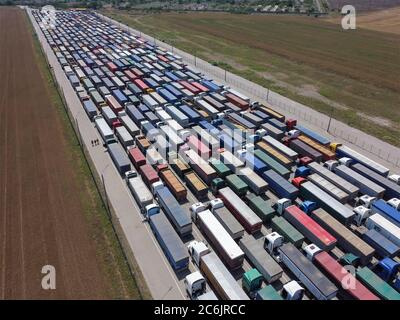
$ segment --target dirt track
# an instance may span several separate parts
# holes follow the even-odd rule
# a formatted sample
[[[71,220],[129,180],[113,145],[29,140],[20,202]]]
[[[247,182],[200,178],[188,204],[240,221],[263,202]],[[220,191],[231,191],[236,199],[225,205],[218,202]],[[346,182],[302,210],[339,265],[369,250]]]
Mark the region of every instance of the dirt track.
[[[56,109],[53,105],[35,60],[33,44],[24,11],[16,8],[0,8],[0,15],[0,199],[0,299],[93,298],[107,298],[105,277],[97,262],[94,242],[90,238],[79,194],[79,186],[71,163],[68,158],[67,142],[63,132],[62,124]],[[56,269],[56,290],[45,290],[41,289],[41,267],[48,264],[53,265]]]

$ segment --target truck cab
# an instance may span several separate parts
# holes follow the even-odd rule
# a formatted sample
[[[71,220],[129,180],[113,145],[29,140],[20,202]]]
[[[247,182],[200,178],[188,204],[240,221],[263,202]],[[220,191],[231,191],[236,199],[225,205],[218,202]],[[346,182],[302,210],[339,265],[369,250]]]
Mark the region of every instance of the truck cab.
[[[255,131],[255,134],[259,136],[261,138],[267,135],[267,131],[264,129],[259,129]]]
[[[151,186],[151,189],[154,196],[156,196],[158,190],[162,189],[163,187],[164,189],[164,185],[163,182],[159,181],[156,181],[158,182],[154,182]]]
[[[286,198],[282,198],[277,201],[275,205],[275,208],[278,213],[278,214],[282,215],[284,212],[284,210],[292,204],[290,200]]]
[[[253,143],[246,143],[243,148],[245,151],[253,152],[255,147]]]
[[[333,172],[336,168],[337,167],[339,166],[339,162],[335,160],[328,160],[330,161],[326,161],[323,165],[324,167]]]
[[[314,244],[309,244],[311,245],[307,245],[304,249],[305,254],[306,252],[306,257],[311,261],[313,261],[315,256],[322,251],[319,247]]]
[[[125,178],[126,182],[130,181],[128,180],[135,177],[137,177],[137,172],[135,170],[132,170],[125,172]]]
[[[290,139],[295,139],[299,137],[301,135],[301,131],[294,129],[292,131],[291,129],[288,133],[288,137],[292,138]]]
[[[353,222],[357,225],[355,226],[359,227],[364,224],[364,223],[366,220],[371,214],[371,210],[361,205],[354,208],[353,211],[355,214]]]
[[[268,253],[275,257],[276,259],[278,256],[278,254],[277,249],[283,245],[284,241],[284,240],[283,236],[282,236],[276,232],[273,232],[265,236],[264,241],[264,249],[266,249]]]
[[[400,270],[400,263],[397,262],[392,259],[387,257],[378,262],[379,263],[375,266],[374,271],[377,275],[385,281],[392,285],[395,289],[399,291],[400,289],[400,278],[398,274]]]
[[[189,243],[187,247],[188,249],[189,254],[194,262],[196,266],[200,267],[200,261],[202,256],[207,254],[210,253],[210,250],[204,242],[194,240]]]
[[[348,167],[350,167],[350,166],[353,162],[354,161],[350,158],[346,157],[343,157],[338,160],[340,164],[344,165]]]
[[[252,298],[254,297],[256,293],[261,287],[263,281],[263,277],[259,271],[257,269],[253,268],[244,273],[243,276],[242,282],[242,286],[245,292]]]
[[[150,216],[160,213],[160,207],[156,204],[153,204],[155,203],[147,205],[144,209],[144,214],[147,220]]]
[[[304,295],[304,288],[300,286],[300,285],[297,281],[293,280],[283,285],[282,293],[282,297],[286,300],[302,300],[302,299]]]
[[[388,199],[387,204],[391,206],[397,210],[400,211],[400,199],[397,198],[393,198],[389,200]]]
[[[307,201],[303,201],[299,207],[302,211],[308,214],[309,214],[313,211],[317,209],[317,203],[312,201],[306,200]]]
[[[373,202],[377,200],[377,199],[378,198],[367,195],[362,195],[364,196],[357,197],[355,202],[355,206],[363,206],[369,209],[370,209]]]
[[[184,280],[185,287],[190,299],[194,300],[195,299],[199,296],[206,292],[206,281],[205,279],[199,271],[196,271],[186,276]]]
[[[198,203],[195,203],[190,207],[191,219],[195,224],[197,221],[197,213],[207,210],[206,206],[201,202],[196,202]]]
[[[392,175],[391,175],[387,178],[390,180],[394,182],[398,185],[400,185],[400,175],[394,174]]]
[[[217,194],[219,189],[224,188],[226,185],[225,181],[221,178],[216,178],[212,180],[211,185],[211,192],[215,195]]]

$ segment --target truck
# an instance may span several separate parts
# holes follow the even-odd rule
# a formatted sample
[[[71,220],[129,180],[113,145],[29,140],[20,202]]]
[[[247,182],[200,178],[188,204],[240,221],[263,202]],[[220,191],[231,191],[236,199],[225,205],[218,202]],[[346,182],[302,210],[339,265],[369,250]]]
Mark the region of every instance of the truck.
[[[367,267],[362,267],[364,268],[359,268],[356,272],[356,277],[368,288],[375,294],[379,296],[381,299],[388,300],[400,300],[400,294],[387,283],[383,280]]]
[[[204,208],[195,204],[191,208],[191,217],[193,222],[196,223],[212,244],[214,248],[221,258],[230,269],[235,269],[239,268],[243,265],[244,257],[244,253],[218,220],[210,210],[200,211],[204,209]]]
[[[298,153],[293,150],[277,140],[270,136],[265,136],[261,139],[265,142],[285,155],[294,161],[299,157]]]
[[[390,205],[383,200],[382,199],[378,199],[378,200],[372,202],[371,207],[370,205],[371,212],[372,214],[377,213],[378,213],[387,219],[398,227],[400,227],[400,212]]]
[[[262,174],[262,176],[268,184],[270,189],[280,198],[287,198],[291,200],[295,200],[297,197],[299,192],[298,188],[297,188],[287,180],[273,170],[268,170]]]
[[[385,218],[379,214],[376,213],[367,218],[365,225],[369,230],[375,230],[381,234],[396,245],[400,247],[400,228],[395,225]]]
[[[136,171],[130,170],[125,173],[125,178],[126,182],[142,213],[145,213],[146,206],[153,204],[153,198],[152,194],[143,181],[140,176],[138,176]]]
[[[338,201],[343,204],[347,203],[349,198],[349,195],[340,188],[323,177],[316,173],[314,173],[307,176],[307,179],[313,183]]]
[[[280,216],[276,216],[271,219],[271,225],[273,230],[274,230],[287,241],[291,243],[297,247],[301,247],[302,244],[304,240],[304,236],[285,219],[284,217]]]
[[[118,113],[118,116],[120,120],[123,125],[128,131],[131,135],[133,137],[134,137],[140,134],[140,130],[136,124],[133,121],[126,113],[126,111],[122,111]]]
[[[286,179],[289,179],[290,175],[290,170],[268,155],[264,152],[258,149],[254,151],[254,155],[267,165],[268,169],[271,169]]]
[[[261,125],[261,128],[265,130],[266,130],[267,134],[275,139],[280,140],[285,136],[285,135],[284,131],[281,130],[275,126],[270,123],[265,123]]]
[[[305,200],[310,200],[316,202],[318,206],[322,208],[331,214],[342,223],[346,225],[350,224],[354,218],[355,214],[351,209],[344,205],[328,194],[311,182],[307,181],[303,178],[300,177],[293,179],[292,183],[298,187],[300,191],[300,196]]]
[[[172,193],[178,201],[182,202],[182,201],[186,200],[187,195],[187,191],[185,187],[176,177],[170,169],[165,169],[160,172],[159,175],[162,180],[171,191]]]
[[[397,257],[400,252],[400,246],[396,245],[391,241],[375,230],[371,229],[373,230],[369,230],[362,235],[363,240],[368,244],[375,249],[377,254],[381,257]]]
[[[269,285],[268,285],[258,291],[257,292],[255,298],[255,300],[284,300],[274,288],[273,286]]]
[[[242,286],[245,292],[253,299],[257,291],[262,288],[261,287],[263,282],[263,277],[259,271],[256,268],[252,268],[244,273],[242,279]]]
[[[268,189],[268,183],[257,174],[250,168],[246,167],[239,170],[238,175],[256,195],[265,194]]]
[[[87,100],[83,101],[83,107],[90,120],[93,121],[94,117],[97,116],[97,109],[95,105],[92,100]]]
[[[215,216],[231,237],[235,240],[240,239],[244,234],[244,230],[242,226],[238,221],[224,205],[223,201],[219,198],[215,198],[210,201],[210,210]]]
[[[363,165],[381,175],[385,177],[387,177],[389,173],[389,169],[383,166],[361,154],[357,152],[346,146],[337,143],[333,143],[332,145],[331,143],[331,148],[335,153],[336,151],[337,158],[348,157],[346,158],[351,158],[354,162],[359,163]]]
[[[217,177],[217,172],[208,164],[206,160],[202,159],[195,151],[191,150],[188,150],[183,152],[186,157],[187,157],[189,164],[194,170],[201,178],[204,181],[209,185],[213,179]]]
[[[299,130],[304,135],[314,140],[324,146],[329,146],[330,144],[330,140],[315,132],[301,125],[298,125],[294,126],[294,129]]]
[[[127,155],[124,151],[122,147],[117,143],[112,143],[107,145],[110,156],[113,161],[116,168],[120,174],[120,175],[124,175],[127,171],[131,170],[131,164]]]
[[[319,224],[337,239],[338,245],[345,251],[353,254],[360,258],[361,265],[366,265],[372,258],[375,252],[374,248],[364,241],[323,209],[319,208],[320,209],[313,210],[310,215],[312,219],[316,221]]]
[[[116,127],[115,130],[116,135],[123,146],[126,148],[130,146],[134,145],[134,140],[130,133],[128,131],[124,126],[119,126],[121,127]]]
[[[336,297],[338,289],[330,280],[321,273],[315,265],[310,261],[291,243],[286,243],[278,248],[279,255],[282,262],[302,283],[315,298],[319,300],[330,300]]]
[[[256,269],[260,272],[264,279],[268,283],[272,283],[280,279],[283,273],[282,269],[279,265],[263,248],[263,244],[251,236],[245,236],[239,241],[239,245],[249,260]]]
[[[317,246],[313,244],[310,244],[304,249],[308,258],[318,266],[320,270],[321,270],[333,281],[345,291],[347,295],[344,296],[344,298],[350,297],[357,300],[381,300],[361,283],[361,282],[357,280],[355,276],[349,272],[338,262],[331,256],[327,252],[323,251]]]
[[[257,147],[283,165],[287,168],[291,168],[293,166],[294,162],[294,161],[286,156],[282,153],[275,149],[264,141],[260,141],[256,143]]]
[[[198,265],[203,275],[207,278],[208,282],[215,292],[221,299],[228,300],[249,300],[249,297],[248,297],[232,275],[215,253],[210,251],[203,243],[195,241],[189,244],[188,249],[190,254],[196,265]]]
[[[146,158],[138,147],[130,147],[132,148],[128,148],[128,154],[129,158],[132,162],[137,171],[140,167],[146,164]]]
[[[157,182],[152,184],[153,193],[158,201],[161,207],[165,212],[166,216],[168,217],[178,234],[182,237],[189,235],[192,231],[192,224],[190,219],[184,210],[180,205],[169,189],[169,188],[163,185],[162,182]]]
[[[192,171],[190,172],[184,173],[184,182],[185,180],[187,186],[198,199],[203,199],[207,197],[208,191],[208,186]]]
[[[214,169],[217,173],[219,177],[224,178],[225,178],[233,172],[221,161],[214,158],[210,158],[208,162]]]
[[[269,199],[268,201],[264,200],[261,196],[256,196],[252,194],[250,194],[246,196],[246,201],[248,205],[260,218],[263,222],[263,223],[267,222],[271,222],[270,221],[275,214],[275,210],[274,209],[271,205]]]
[[[337,241],[335,237],[333,236],[305,213],[295,205],[290,206],[285,208],[284,212],[284,216],[292,225],[312,242],[316,244],[319,247],[326,251],[332,250],[335,246]]]
[[[351,166],[352,169],[363,176],[385,189],[384,196],[384,198],[388,200],[394,198],[400,198],[400,186],[396,184],[396,183],[377,173],[363,165],[358,163]]]
[[[154,183],[158,181],[159,181],[159,177],[157,173],[153,168],[152,166],[148,164],[145,164],[139,167],[139,172],[140,172],[143,179],[146,184],[146,185],[150,186]]]
[[[200,297],[205,294],[206,290],[206,281],[205,279],[199,271],[194,271],[196,272],[191,273],[185,277],[184,282],[185,288],[187,293],[191,300],[197,300],[199,296]]]
[[[239,196],[245,196],[248,191],[249,187],[240,177],[235,174],[230,174],[232,175],[228,175],[225,179],[227,185]]]
[[[331,183],[345,191],[348,195],[349,199],[353,199],[357,196],[360,191],[360,189],[356,186],[352,184],[345,179],[344,179],[333,172],[326,168],[322,165],[317,163],[318,162],[312,162],[307,165],[307,166],[311,171],[312,172],[317,174],[324,178]]]
[[[232,191],[229,187],[219,189],[218,193],[225,205],[232,213],[244,227],[246,231],[250,233],[254,233],[261,230],[262,224],[262,220],[243,202],[241,198]]]
[[[319,163],[323,160],[323,155],[319,152],[311,147],[305,143],[297,139],[294,139],[290,141],[290,148],[294,150],[300,154],[302,156],[306,156],[310,158]]]
[[[173,269],[177,271],[187,269],[189,262],[189,256],[184,244],[175,231],[163,212],[158,212],[160,213],[150,215],[148,218],[149,224],[159,244],[166,256]]]
[[[116,142],[116,139],[113,132],[110,127],[101,115],[100,115],[93,117],[95,124],[96,128],[97,128],[103,140],[106,145],[111,144]]]

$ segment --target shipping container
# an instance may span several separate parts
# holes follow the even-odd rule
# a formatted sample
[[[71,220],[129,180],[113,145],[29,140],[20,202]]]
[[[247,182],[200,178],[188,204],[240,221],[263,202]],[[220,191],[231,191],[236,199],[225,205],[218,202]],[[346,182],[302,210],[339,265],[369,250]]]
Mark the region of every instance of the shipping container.
[[[367,243],[361,239],[354,233],[333,217],[323,209],[319,208],[319,209],[312,211],[310,216],[320,225],[336,238],[338,244],[346,253],[351,253],[360,258],[361,265],[366,265],[372,258],[374,254],[374,249]]]
[[[128,131],[124,126],[120,126],[120,127],[115,128],[116,135],[121,143],[124,147],[125,148],[134,145],[134,140],[130,133]]]
[[[146,206],[149,205],[153,203],[153,198],[152,194],[143,181],[140,176],[136,176],[128,179],[127,182],[128,186],[138,205],[142,212],[144,212]]]
[[[184,180],[187,186],[198,199],[202,199],[207,197],[208,191],[208,186],[193,172],[186,172],[188,173],[184,173]],[[177,162],[181,161],[180,159],[176,159]]]
[[[298,196],[299,190],[294,186],[287,180],[273,170],[268,170],[262,174],[262,176],[268,184],[270,189],[280,198],[286,198],[291,200],[295,200]]]
[[[278,249],[282,261],[285,266],[290,269],[290,270],[313,295],[317,300],[330,300],[336,297],[338,290],[336,286],[318,270],[316,266],[303,255],[296,247],[289,243],[286,243]]]
[[[95,105],[92,100],[85,100],[87,101],[83,101],[83,107],[90,120],[93,121],[94,117],[97,116],[97,109]]]
[[[304,212],[296,206],[292,205],[284,209],[284,217],[299,231],[313,243],[314,243],[320,248],[324,250],[328,251],[332,250],[335,246],[337,241],[335,237],[333,236],[316,222],[312,219]]]
[[[158,189],[157,188],[156,193],[157,199],[160,204],[166,215],[169,219],[179,235],[183,237],[184,236],[191,234],[192,230],[192,224],[188,213],[185,212],[171,192],[168,187],[162,187]]]
[[[178,201],[183,201],[186,199],[187,195],[187,191],[183,184],[176,177],[171,170],[167,169],[163,170],[159,173],[160,177],[168,188],[169,188],[172,193]]]
[[[254,155],[251,151],[245,150],[247,151],[238,151],[238,155],[241,160],[245,162],[245,166],[251,169],[257,174],[261,174],[270,168],[262,161],[258,158],[254,156]]]
[[[356,276],[364,285],[381,298],[385,300],[400,300],[400,294],[387,283],[379,277],[367,267],[363,267],[356,271]]]
[[[241,115],[243,118],[252,123],[258,128],[260,126],[264,123],[264,121],[263,119],[259,117],[255,114],[251,112],[243,112]]]
[[[250,130],[254,130],[258,127],[256,125],[251,122],[247,120],[243,117],[235,113],[232,113],[228,114],[228,119],[233,122],[238,124],[243,127]]]
[[[94,119],[95,125],[99,132],[103,140],[106,144],[110,144],[116,142],[116,140],[113,132],[110,127],[102,116],[98,115],[100,116],[96,116],[92,119]]]
[[[349,195],[335,185],[316,173],[307,176],[307,179],[313,183],[324,191],[343,204],[348,202],[349,196]]]
[[[360,193],[374,197],[382,198],[385,191],[385,189],[351,169],[344,165],[340,165],[333,170],[339,176],[359,188]]]
[[[239,197],[245,196],[248,191],[249,187],[240,177],[235,174],[231,174],[226,177],[225,180],[229,188],[230,187]]]
[[[146,120],[143,114],[138,110],[136,106],[130,105],[129,104],[126,108],[126,112],[129,117],[133,120],[136,125],[140,127],[141,123],[141,122]]]
[[[313,173],[317,173],[319,175],[323,177],[330,182],[343,190],[348,194],[350,199],[354,199],[358,194],[360,190],[359,189],[359,188],[349,182],[331,171],[324,167],[322,165],[315,162],[310,162],[307,166]]]
[[[200,271],[204,274],[208,281],[208,282],[221,299],[228,300],[249,300],[249,297],[248,297],[232,275],[224,265],[215,253],[212,252],[201,257],[200,264]]]
[[[267,283],[272,283],[280,279],[283,273],[282,269],[276,261],[268,254],[264,248],[262,242],[258,241],[251,236],[245,236],[239,241],[239,245],[251,263],[262,275]]]
[[[400,212],[390,205],[388,204],[384,201],[380,199],[373,202],[372,201],[371,208],[371,213],[378,213],[387,219],[398,227],[400,227]]]
[[[250,189],[257,195],[264,194],[268,189],[268,183],[263,179],[249,167],[247,167],[239,170],[238,175],[239,178],[243,180]]]
[[[270,285],[268,285],[258,291],[257,292],[255,298],[255,300],[278,300],[283,300],[283,299],[275,289]]]
[[[181,105],[175,106],[186,115],[189,119],[190,123],[195,124],[199,122],[201,118],[200,114],[193,109],[188,106],[189,105],[183,104]]]
[[[209,209],[198,213],[197,214],[197,222],[200,228],[210,241],[216,251],[225,263],[230,269],[235,269],[241,267],[243,263],[244,257],[244,253]]]
[[[369,169],[365,166],[361,164],[355,164],[351,166],[351,168],[358,173],[385,189],[384,196],[384,198],[388,200],[392,198],[400,198],[400,185],[399,185],[383,176]]]
[[[217,177],[217,172],[208,164],[206,160],[202,159],[195,151],[191,150],[186,150],[188,151],[184,151],[184,155],[187,157],[189,165],[192,167],[201,178],[204,181],[209,185],[213,179]]]
[[[317,266],[326,273],[329,278],[333,281],[341,288],[352,298],[358,300],[381,300],[376,296],[369,290],[360,282],[348,271],[326,252],[322,251],[314,256],[314,260]],[[353,285],[346,286],[342,285],[345,283],[350,283]]]
[[[210,201],[210,210],[232,238],[236,240],[240,239],[244,234],[244,229],[238,221],[232,214],[224,205],[221,199],[217,198]]]
[[[185,246],[181,239],[180,239],[164,214],[162,212],[149,216],[149,223],[159,243],[167,258],[174,270],[182,270],[187,268],[189,263],[189,256]]]
[[[235,194],[229,187],[224,187],[226,188],[219,189],[219,194],[223,201],[225,205],[232,213],[244,227],[249,233],[254,233],[261,230],[262,221],[240,198],[240,197]]]
[[[283,236],[285,240],[291,243],[295,246],[301,248],[301,246],[304,240],[304,236],[295,228],[284,218],[281,216],[276,216],[271,219],[271,225],[273,230],[277,232],[282,236]]]
[[[384,236],[396,245],[400,247],[400,228],[395,225],[385,218],[379,214],[374,214],[367,218],[365,225],[370,230],[375,230]]]
[[[247,195],[246,197],[247,199],[248,205],[260,218],[263,222],[263,223],[268,222],[274,217],[275,213],[275,211],[271,205],[270,201],[265,201],[262,197],[258,196],[251,195],[251,196]]]
[[[272,157],[287,168],[291,168],[294,164],[294,161],[283,154],[264,141],[256,142],[256,146],[261,150],[268,155]]]
[[[270,136],[265,136],[261,139],[265,142],[285,155],[289,158],[293,160],[293,161],[297,160],[298,156],[299,156],[298,153],[293,150],[277,140]]]
[[[302,135],[300,135],[297,139],[308,145],[317,151],[322,154],[324,161],[333,160],[336,158],[336,154],[329,149],[329,147],[323,145],[306,136]]]
[[[370,245],[375,249],[377,254],[382,258],[388,257],[392,258],[397,256],[400,252],[400,247],[396,245],[381,234],[375,230],[371,229],[373,230],[369,230],[362,235],[363,240]]]
[[[146,185],[150,186],[155,182],[159,181],[159,177],[157,173],[150,164],[146,164],[139,167],[139,172],[140,172],[143,179],[146,184]]]
[[[108,151],[113,161],[116,168],[121,175],[130,170],[131,170],[131,164],[126,153],[125,153],[123,149],[119,144],[115,143],[110,143],[112,144],[108,144]]]
[[[219,177],[224,178],[232,173],[232,171],[221,161],[214,158],[210,158],[209,161],[209,163],[214,169],[217,173]]]
[[[312,159],[317,162],[321,162],[323,159],[323,155],[319,152],[311,147],[305,143],[297,139],[290,141],[290,148],[297,152],[301,156],[306,156]]]
[[[347,157],[352,159],[357,163],[359,163],[385,177],[389,174],[389,169],[368,158],[361,154],[351,149],[346,146],[339,146],[335,150],[338,158]]]

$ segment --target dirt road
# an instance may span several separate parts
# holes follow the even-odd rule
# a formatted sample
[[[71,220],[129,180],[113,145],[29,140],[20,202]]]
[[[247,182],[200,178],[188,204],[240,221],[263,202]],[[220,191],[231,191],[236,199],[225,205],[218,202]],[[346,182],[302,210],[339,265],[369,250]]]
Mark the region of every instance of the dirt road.
[[[93,298],[107,298],[107,281],[103,271],[99,265],[94,243],[89,234],[80,195],[81,191],[69,157],[66,139],[58,112],[52,103],[35,59],[33,43],[24,11],[16,8],[0,8],[0,15],[0,108],[0,299]],[[41,283],[43,275],[41,271],[44,265],[53,265],[56,270],[56,290],[42,290]]]

